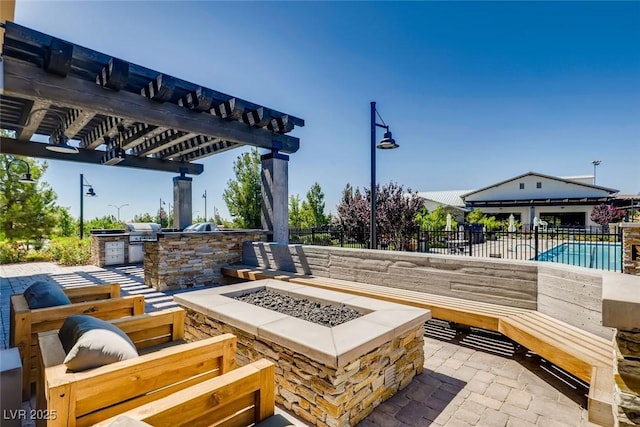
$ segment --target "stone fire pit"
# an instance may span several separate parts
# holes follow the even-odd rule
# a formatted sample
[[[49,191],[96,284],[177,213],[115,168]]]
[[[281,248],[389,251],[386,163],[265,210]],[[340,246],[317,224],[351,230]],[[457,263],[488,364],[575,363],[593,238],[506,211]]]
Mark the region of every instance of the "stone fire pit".
[[[320,426],[341,426],[354,425],[363,419],[378,405],[409,384],[415,375],[422,372],[424,359],[423,342],[424,322],[431,318],[430,311],[369,298],[269,279],[178,294],[173,297],[187,312],[185,332],[188,339],[193,340],[233,332],[238,338],[238,365],[243,365],[264,357],[276,363],[276,401],[309,423]],[[365,314],[363,316],[334,327],[323,326],[240,301],[232,298],[266,288],[289,295],[335,305],[343,304]]]

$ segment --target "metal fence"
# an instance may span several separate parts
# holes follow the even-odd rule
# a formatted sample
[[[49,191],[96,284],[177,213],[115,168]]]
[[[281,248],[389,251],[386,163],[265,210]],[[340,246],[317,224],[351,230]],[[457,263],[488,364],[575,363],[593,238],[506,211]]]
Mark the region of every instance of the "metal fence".
[[[610,232],[606,230],[591,228],[560,228],[541,230],[537,228],[531,230],[526,226],[517,232],[495,231],[486,231],[470,226],[458,231],[420,230],[408,236],[400,237],[379,235],[378,249],[469,256],[553,262],[612,271],[622,271],[622,239],[621,232]],[[290,243],[357,248],[369,248],[369,230],[364,228],[350,230],[339,227],[325,227],[290,230]]]

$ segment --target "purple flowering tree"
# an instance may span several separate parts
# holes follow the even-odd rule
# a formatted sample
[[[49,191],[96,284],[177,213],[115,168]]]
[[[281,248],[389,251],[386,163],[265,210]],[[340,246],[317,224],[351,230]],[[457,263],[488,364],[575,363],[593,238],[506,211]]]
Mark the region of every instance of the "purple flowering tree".
[[[409,189],[405,191],[402,185],[392,182],[383,186],[377,186],[377,218],[376,225],[380,243],[401,250],[409,249],[411,240],[419,228],[415,219],[416,215],[423,206],[422,199]],[[337,215],[334,220],[334,224],[342,227],[348,235],[362,245],[368,245],[369,237],[370,205],[370,189],[364,189],[364,196],[357,187],[355,191],[348,183],[343,192],[342,198],[337,208]]]
[[[615,207],[611,205],[604,204],[600,204],[593,209],[590,216],[591,220],[598,224],[602,226],[604,231],[608,230],[608,224],[613,223],[619,222],[624,218],[626,214],[624,210]]]

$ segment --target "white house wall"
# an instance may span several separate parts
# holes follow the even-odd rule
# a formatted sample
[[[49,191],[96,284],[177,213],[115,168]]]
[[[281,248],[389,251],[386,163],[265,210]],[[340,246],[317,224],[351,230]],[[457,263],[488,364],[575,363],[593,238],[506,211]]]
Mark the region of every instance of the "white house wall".
[[[594,198],[607,197],[611,194],[605,190],[559,180],[555,180],[535,175],[528,175],[470,195],[465,198],[465,202],[486,201],[522,200],[539,199],[580,198],[590,197]],[[520,189],[520,183],[524,183],[524,189]],[[542,184],[541,188],[537,188],[538,181]]]

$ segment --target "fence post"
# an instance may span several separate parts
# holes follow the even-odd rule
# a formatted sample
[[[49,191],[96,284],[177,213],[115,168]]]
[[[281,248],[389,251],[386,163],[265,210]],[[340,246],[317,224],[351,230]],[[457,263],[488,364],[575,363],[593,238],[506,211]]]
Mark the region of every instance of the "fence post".
[[[343,247],[344,247],[344,231],[342,227],[340,229],[340,246]]]
[[[311,228],[312,238],[312,244],[315,245],[315,228],[313,227]]]
[[[471,228],[468,233],[468,240],[469,252],[469,256],[472,256],[473,242],[474,234],[473,234],[474,232]]]
[[[623,232],[623,228],[619,226],[617,229],[618,233],[616,245],[616,247],[618,242],[620,246],[620,273],[624,272],[623,267],[623,257],[624,251]],[[614,266],[615,268],[615,264],[614,262]]]
[[[538,261],[539,245],[539,233],[538,226],[534,226],[534,239],[535,239],[534,243],[534,247],[535,257],[534,256],[535,261]]]

